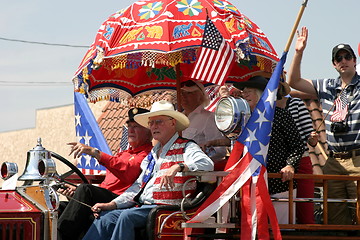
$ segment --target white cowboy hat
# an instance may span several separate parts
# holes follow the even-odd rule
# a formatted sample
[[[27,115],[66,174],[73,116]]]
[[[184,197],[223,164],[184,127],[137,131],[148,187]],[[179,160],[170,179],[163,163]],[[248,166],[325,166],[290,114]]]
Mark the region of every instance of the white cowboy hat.
[[[157,102],[153,102],[150,112],[136,115],[134,116],[134,120],[139,124],[149,129],[148,124],[149,118],[151,117],[163,115],[171,117],[175,119],[176,119],[176,131],[182,131],[188,127],[190,123],[189,120],[186,115],[175,110],[173,104],[167,101],[163,100]]]

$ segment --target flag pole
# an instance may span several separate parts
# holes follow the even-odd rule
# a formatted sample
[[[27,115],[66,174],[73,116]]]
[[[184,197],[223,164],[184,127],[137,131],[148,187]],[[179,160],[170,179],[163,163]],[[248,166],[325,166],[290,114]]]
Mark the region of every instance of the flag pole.
[[[304,0],[301,7],[299,11],[296,19],[292,30],[288,40],[286,46],[284,50],[284,52],[288,52],[293,39],[296,31],[297,31],[298,26],[301,19],[306,6],[307,6],[307,4],[308,0]]]
[[[304,0],[301,7],[299,11],[296,19],[292,30],[286,45],[284,52],[288,52],[293,39],[301,19],[304,12],[305,8],[307,5],[308,0]],[[327,159],[327,155],[324,150],[322,146],[319,144],[315,145],[318,147],[321,152],[321,153],[325,159]],[[323,123],[325,118],[323,120],[316,130],[316,132],[318,131],[320,127]]]
[[[272,75],[269,82],[273,80],[273,77],[278,77],[280,78],[280,73],[278,73],[279,75],[278,76],[274,76],[274,73],[278,70],[278,66],[281,62],[282,64],[282,68],[284,64],[285,63],[287,54],[294,37],[295,33],[296,32],[301,19],[308,1],[309,0],[304,0],[301,7],[299,11],[292,30],[289,37],[283,53],[281,58]],[[273,207],[268,210],[272,212],[273,213],[268,215],[273,233],[273,239],[278,240],[282,239],[281,233],[280,230],[277,219],[276,218],[276,214]],[[290,223],[292,219],[290,219],[290,214],[289,216],[289,221]]]

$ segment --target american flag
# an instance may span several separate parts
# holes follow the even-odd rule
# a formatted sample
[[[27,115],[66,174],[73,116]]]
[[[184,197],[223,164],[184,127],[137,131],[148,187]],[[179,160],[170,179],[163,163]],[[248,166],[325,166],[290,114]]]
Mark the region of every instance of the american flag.
[[[210,103],[205,107],[206,110],[211,112],[215,112],[217,104],[222,97],[220,94],[219,89],[220,91],[220,86],[216,86],[214,87],[208,88],[206,89],[206,93],[208,94],[210,99]],[[230,93],[230,97],[231,95],[231,90],[236,88],[232,86],[226,86]]]
[[[227,166],[226,169],[232,169],[211,195],[200,207],[193,217],[186,223],[203,222],[216,212],[236,194],[238,190],[242,188],[241,211],[241,240],[256,239],[270,239],[268,227],[268,220],[270,220],[274,239],[281,239],[280,229],[277,220],[275,211],[270,198],[267,187],[267,173],[266,168],[267,154],[270,140],[272,125],[276,104],[277,89],[284,64],[286,60],[287,52],[284,52],[262,96],[247,123],[243,131],[238,138],[228,161],[233,166]],[[192,229],[185,229],[186,236]]]
[[[211,82],[218,85],[223,85],[228,75],[232,65],[235,61],[235,54],[229,45],[222,36],[209,17],[207,17],[202,43],[199,53],[199,56],[196,62],[194,69],[192,73],[191,78],[204,81]]]
[[[123,151],[127,150],[129,148],[128,137],[128,128],[124,125],[123,124],[122,130],[122,134],[120,142],[120,150]]]
[[[335,103],[335,110],[330,120],[333,122],[339,122],[344,121],[347,115],[348,111],[348,103],[345,89],[343,89],[339,96],[336,98]]]
[[[210,103],[205,107],[206,110],[211,112],[215,112],[216,106],[218,102],[221,98],[221,96],[219,94],[219,86],[211,86],[211,87],[206,89],[205,91],[207,95],[208,95],[210,99]]]
[[[86,145],[97,148],[104,153],[111,154],[111,152],[103,135],[88,104],[83,94],[76,92],[74,94],[75,120],[75,125],[77,141]],[[105,172],[106,168],[100,165],[96,159],[84,153],[77,161],[78,162],[77,167],[82,170],[83,174],[99,174]]]

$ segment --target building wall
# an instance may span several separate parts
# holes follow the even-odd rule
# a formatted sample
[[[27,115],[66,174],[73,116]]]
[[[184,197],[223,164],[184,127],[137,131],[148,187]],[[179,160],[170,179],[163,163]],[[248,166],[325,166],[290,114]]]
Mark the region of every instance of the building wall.
[[[40,137],[42,141],[42,146],[46,149],[57,153],[72,162],[74,162],[72,156],[68,156],[70,147],[65,144],[76,140],[75,136],[74,115],[74,110],[73,105],[68,105],[65,106],[51,108],[36,110],[36,124],[35,128],[26,129],[0,133],[0,164],[6,161],[17,163],[19,176],[23,173],[25,168],[27,157],[27,152],[33,149],[37,144],[37,139]],[[90,105],[96,119],[101,115],[103,106],[104,107],[107,102],[98,102],[98,103]],[[70,169],[59,161],[55,159],[58,173],[60,174],[64,173]],[[0,178],[0,187],[4,181]],[[19,185],[23,184],[19,181]]]

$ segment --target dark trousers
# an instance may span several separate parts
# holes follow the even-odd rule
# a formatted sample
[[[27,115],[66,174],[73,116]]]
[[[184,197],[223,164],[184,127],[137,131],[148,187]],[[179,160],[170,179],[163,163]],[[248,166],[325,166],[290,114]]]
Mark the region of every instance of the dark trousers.
[[[94,219],[92,210],[88,207],[81,204],[71,199],[61,214],[58,221],[58,240],[77,240],[84,235],[90,226]],[[109,202],[118,196],[107,189],[91,185],[92,184],[82,184],[77,187],[73,198],[78,200],[91,206],[97,203],[105,203]]]

